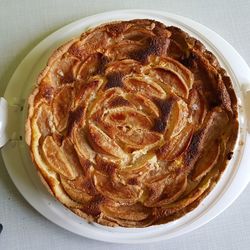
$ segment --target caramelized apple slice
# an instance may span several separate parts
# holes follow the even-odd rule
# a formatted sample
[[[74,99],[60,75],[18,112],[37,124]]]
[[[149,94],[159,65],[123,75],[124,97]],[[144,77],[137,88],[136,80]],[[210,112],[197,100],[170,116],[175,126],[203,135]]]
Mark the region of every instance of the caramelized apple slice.
[[[158,133],[151,131],[152,123],[150,119],[146,115],[139,111],[134,110],[129,107],[123,107],[121,108],[111,109],[108,114],[104,120],[105,123],[104,126],[111,138],[118,138],[119,140],[130,148],[137,149],[142,148],[147,145],[155,143],[163,137]]]
[[[136,27],[136,28],[134,27],[130,27],[132,28],[127,29],[124,33],[123,35],[124,39],[134,41],[146,40],[144,39],[147,38],[153,35],[153,32],[150,30],[144,29],[146,28],[141,28],[141,29]]]
[[[113,227],[118,226],[130,228],[141,228],[149,226],[154,222],[154,218],[151,216],[150,216],[144,220],[140,221],[126,220],[110,217],[106,216],[102,214],[101,214],[97,221],[101,224]]]
[[[84,177],[82,176],[79,177],[75,180],[70,180],[62,176],[60,178],[63,188],[70,198],[75,201],[81,203],[85,203],[91,199],[92,197],[92,196],[88,194],[84,188]],[[75,184],[78,182],[78,184],[80,179],[81,185],[77,184],[79,185]]]
[[[108,75],[113,73],[114,72],[120,72],[125,75],[127,75],[133,72],[140,72],[140,68],[141,66],[136,60],[130,59],[125,59],[123,60],[122,60],[111,62],[108,64],[106,69],[105,70],[105,75]]]
[[[202,148],[204,148],[208,147],[213,144],[216,140],[220,140],[220,137],[225,129],[229,120],[229,119],[226,112],[220,108],[217,107],[208,113],[203,123],[203,125],[200,129],[195,132],[189,145],[185,153],[184,158],[184,162],[188,172],[189,171],[191,170],[198,159],[202,151]]]
[[[108,159],[108,157],[104,158],[105,157],[100,156],[100,154],[98,154],[95,159],[96,160],[96,164],[95,164],[94,168],[101,173],[108,176],[112,176],[115,172],[117,168],[118,170],[119,165],[111,160],[112,159]]]
[[[51,122],[53,118],[50,106],[46,104],[41,104],[35,114],[32,120],[33,120],[32,123],[36,124],[35,128],[32,126],[34,130],[38,129],[40,134],[40,136],[45,137],[50,134],[51,134],[51,132],[54,128],[53,123],[51,123]]]
[[[127,97],[128,99],[136,108],[149,115],[151,115],[155,117],[159,117],[159,112],[158,108],[155,104],[155,103],[145,96],[139,93],[135,93],[133,94],[128,94]]]
[[[200,197],[205,191],[209,189],[212,181],[211,178],[205,178],[199,185],[186,196],[181,199],[166,205],[159,208],[155,208],[154,212],[155,217],[161,219],[177,212],[183,209],[192,203]]]
[[[204,98],[200,95],[196,89],[192,89],[190,92],[189,99],[189,104],[190,116],[192,117],[192,121],[198,125],[202,123],[205,117],[207,112]]]
[[[170,161],[171,161],[177,158],[178,157],[185,151],[189,144],[192,138],[193,132],[193,128],[190,124],[189,126],[186,126],[179,134],[174,137],[170,139],[160,148],[158,150],[157,154],[159,159]]]
[[[70,179],[75,179],[78,175],[81,168],[80,165],[78,158],[71,142],[67,139],[63,141],[62,146],[59,147],[55,142],[52,136],[47,136],[44,141],[42,147],[43,152],[45,158],[49,164],[50,168],[54,170],[56,172]]]
[[[192,178],[192,180],[196,181],[199,180],[211,170],[216,164],[218,160],[220,153],[220,145],[218,144],[214,144],[206,151],[204,151],[196,163],[193,170],[191,174]]]
[[[132,150],[144,148],[145,146],[157,143],[162,137],[162,135],[156,132],[153,132],[146,130],[138,128],[131,128],[131,129],[125,132],[123,131],[118,132],[116,136],[119,140],[125,144],[127,149],[132,149]]]
[[[94,218],[91,216],[97,216],[101,213],[100,209],[100,205],[105,201],[103,196],[102,198],[102,196],[98,194],[92,198],[87,202],[82,205],[81,209],[74,209],[73,211],[80,216],[84,218],[87,218],[88,220]],[[87,213],[87,217],[86,215]]]
[[[82,157],[91,161],[92,162],[94,162],[94,159],[96,155],[96,153],[90,146],[87,140],[87,136],[85,131],[84,129],[77,126],[75,127],[74,127],[72,135],[73,141],[75,145],[76,150],[80,157]]]
[[[136,187],[129,185],[125,185],[117,181],[113,182],[112,178],[110,178],[110,176],[99,174],[99,172],[95,172],[94,179],[95,186],[98,191],[105,197],[107,197],[112,200],[118,202],[122,204],[134,204],[138,198],[139,196],[139,191]]]
[[[75,77],[75,72],[79,66],[81,64],[80,63],[79,59],[66,53],[62,58],[57,60],[52,66],[49,71],[45,76],[43,80],[45,82],[49,83],[53,86],[57,86],[65,83],[69,83],[74,81],[76,76]]]
[[[137,77],[139,78],[134,77],[132,78],[125,78],[123,82],[124,82],[124,86],[127,91],[134,93],[140,93],[148,97],[154,97],[162,99],[164,99],[166,98],[166,94],[164,90],[157,84],[151,80],[150,82],[150,79],[143,79],[143,77]]]
[[[125,98],[123,96],[119,95],[120,96],[115,96],[109,100],[105,106],[106,109],[113,109],[115,110],[116,108],[123,107],[132,107],[132,106],[129,101]]]
[[[183,82],[179,77],[179,76],[172,72],[161,68],[156,68],[154,69],[156,73],[157,74],[158,74],[163,84],[169,85],[170,89],[178,96],[182,98],[186,98],[187,99],[189,92],[189,90],[186,84],[183,84]]]
[[[152,122],[148,116],[147,116],[143,113],[139,111],[137,111],[129,107],[124,107],[120,108],[116,108],[109,110],[109,112],[105,120],[113,124],[115,123],[116,124],[121,127],[126,125],[132,127],[132,126],[135,127],[145,129],[150,129],[151,125],[152,127]]]
[[[167,130],[165,134],[165,138],[170,138],[175,136],[180,133],[181,130],[187,125],[188,117],[188,108],[186,104],[183,100],[179,99],[176,103],[175,101],[174,104],[171,110],[170,117],[169,115]]]
[[[95,116],[95,114],[101,111],[102,112],[104,107],[105,107],[107,103],[115,97],[118,96],[122,96],[123,94],[123,92],[121,88],[111,88],[107,90],[95,99],[90,106],[89,111],[89,118],[91,121],[91,117]]]
[[[175,60],[170,57],[164,57],[166,58],[155,56],[151,56],[149,60],[150,60],[152,66],[156,68],[160,68],[173,73],[178,76],[178,77],[182,82],[183,86],[188,90],[192,88],[194,79],[192,72],[189,70],[184,66],[182,64]]]
[[[101,205],[101,210],[104,215],[111,218],[118,219],[134,221],[141,221],[146,219],[150,214],[150,209],[146,209],[144,206],[139,203],[135,203],[137,204],[129,205],[109,204],[105,204]]]
[[[134,159],[132,161],[132,165],[126,166],[127,167],[117,169],[117,175],[120,180],[122,180],[122,183],[126,183],[130,185],[137,185],[142,186],[143,184],[144,179],[151,170],[157,168],[156,163],[157,165],[157,159],[155,155],[156,154],[151,153],[143,154],[141,152],[135,151],[132,154]],[[138,155],[133,154],[138,152]]]
[[[53,100],[52,110],[53,110],[54,119],[55,125],[58,131],[60,132],[62,131],[66,128],[68,120],[70,108],[71,108],[71,104],[73,99],[73,89],[71,85],[66,85],[57,93]]]
[[[152,184],[148,187],[149,198],[144,202],[144,205],[150,207],[159,207],[164,206],[178,199],[184,192],[186,188],[187,184],[187,177],[184,175],[176,178],[168,183],[164,183],[164,181],[156,182]]]
[[[95,53],[87,58],[87,60],[80,66],[78,71],[77,74],[77,79],[80,80],[86,81],[91,75],[98,73],[102,73],[102,72],[104,69],[106,62],[104,58],[101,53]]]
[[[179,60],[180,60],[185,56],[186,52],[187,51],[183,51],[183,49],[177,42],[172,39],[170,39],[170,42],[168,52],[168,56],[174,59]]]
[[[109,58],[111,58],[111,61],[117,61],[130,58],[130,54],[139,49],[140,49],[142,44],[140,42],[136,41],[126,40],[124,40],[114,45],[113,43],[110,47],[109,46],[105,52],[105,55]]]
[[[108,154],[110,154],[119,158],[126,159],[128,158],[127,154],[120,148],[120,146],[105,133],[102,130],[92,123],[90,123],[89,126],[89,132],[90,140],[93,144],[94,147],[97,147],[97,149]]]
[[[117,174],[119,177],[120,178],[124,179],[127,184],[132,185],[140,185],[141,183],[141,179],[143,179],[145,175],[146,175],[149,170],[148,167],[148,163],[146,163],[141,165],[134,167],[136,166],[128,166],[125,168],[120,169]]]
[[[100,79],[94,79],[91,81],[80,86],[79,85],[79,89],[76,93],[75,107],[83,106],[86,107],[89,105],[91,100],[94,99],[97,94],[98,91],[104,82],[102,78],[98,78]]]
[[[102,52],[104,48],[107,48],[109,42],[108,35],[108,33],[101,29],[92,33],[86,33],[82,36],[80,40],[74,43],[69,49],[69,53],[80,59],[82,60],[80,61],[84,61],[92,54],[97,52],[95,51]]]

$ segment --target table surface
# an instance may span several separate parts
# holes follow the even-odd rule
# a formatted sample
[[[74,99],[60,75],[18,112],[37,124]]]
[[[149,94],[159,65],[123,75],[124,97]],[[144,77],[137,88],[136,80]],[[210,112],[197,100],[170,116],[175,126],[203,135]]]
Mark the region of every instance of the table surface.
[[[241,54],[248,64],[250,63],[250,19],[249,15],[250,1],[246,0],[229,1],[223,0],[219,1],[191,0],[187,1],[151,0],[147,1],[139,0],[109,0],[103,1],[93,0],[89,1],[45,0],[41,1],[27,0],[20,1],[16,0],[0,0],[0,97],[4,92],[7,84],[15,69],[27,53],[44,38],[59,28],[73,21],[93,14],[116,9],[140,8],[161,10],[170,12],[188,17],[205,25],[219,34],[235,47],[237,51]],[[121,249],[184,249],[235,249],[249,249],[250,241],[250,194],[250,185],[241,195],[232,206],[208,224],[197,230],[177,238],[162,242],[144,245],[118,245],[94,241],[73,234],[53,224],[43,217],[28,204],[17,190],[8,175],[0,155],[0,222],[3,226],[3,230],[0,236],[0,250],[26,249],[46,250],[81,249]]]

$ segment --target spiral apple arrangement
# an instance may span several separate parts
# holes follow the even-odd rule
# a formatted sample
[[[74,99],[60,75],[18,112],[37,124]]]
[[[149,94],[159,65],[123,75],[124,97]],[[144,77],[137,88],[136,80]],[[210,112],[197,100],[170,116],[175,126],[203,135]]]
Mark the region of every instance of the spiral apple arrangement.
[[[73,40],[59,48],[51,57],[46,68],[39,76],[37,85],[29,99],[29,113],[26,126],[26,139],[32,158],[44,183],[58,200],[78,215],[91,221],[110,226],[141,227],[169,222],[182,216],[196,207],[215,185],[226,166],[236,140],[238,128],[237,115],[237,103],[230,79],[214,57],[201,43],[178,28],[168,27],[156,21],[148,20],[134,20],[107,24],[85,32],[81,37]]]

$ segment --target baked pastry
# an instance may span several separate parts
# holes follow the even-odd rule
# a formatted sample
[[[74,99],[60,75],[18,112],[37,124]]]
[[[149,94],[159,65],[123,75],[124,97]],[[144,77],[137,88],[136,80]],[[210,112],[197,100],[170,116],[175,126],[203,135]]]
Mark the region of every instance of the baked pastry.
[[[29,108],[26,126],[26,139],[32,159],[44,183],[55,197],[73,212],[87,220],[110,226],[137,227],[146,227],[152,225],[166,223],[184,215],[196,207],[215,186],[232,155],[238,132],[237,109],[237,101],[230,79],[213,54],[205,49],[202,43],[176,27],[167,27],[162,23],[152,20],[133,20],[104,24],[86,32],[57,49],[50,58],[46,67],[39,76],[36,86],[29,99]]]

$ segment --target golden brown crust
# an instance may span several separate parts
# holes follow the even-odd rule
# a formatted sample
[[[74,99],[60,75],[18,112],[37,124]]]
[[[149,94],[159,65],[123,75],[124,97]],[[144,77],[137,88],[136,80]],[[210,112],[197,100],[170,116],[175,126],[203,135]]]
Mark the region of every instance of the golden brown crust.
[[[84,33],[78,38],[72,40],[55,51],[50,58],[46,67],[38,77],[37,84],[28,101],[29,111],[26,126],[26,141],[29,146],[32,159],[43,181],[57,199],[75,213],[85,219],[109,226],[142,227],[169,222],[182,216],[196,207],[212,189],[219,179],[231,156],[238,133],[237,108],[237,101],[230,79],[213,54],[207,50],[200,42],[178,28],[166,26],[156,21],[139,19],[101,25]]]

